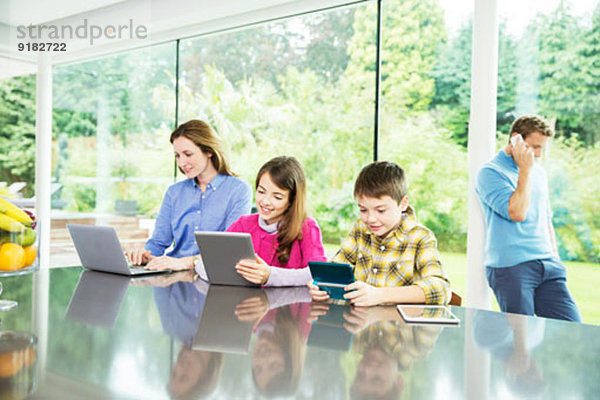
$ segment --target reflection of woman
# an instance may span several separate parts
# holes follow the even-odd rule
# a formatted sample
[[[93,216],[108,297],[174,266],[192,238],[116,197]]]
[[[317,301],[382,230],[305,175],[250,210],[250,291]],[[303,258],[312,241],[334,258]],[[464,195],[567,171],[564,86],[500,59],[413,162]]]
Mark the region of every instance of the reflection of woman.
[[[193,282],[178,282],[166,287],[154,287],[154,296],[164,332],[173,338],[181,341],[182,345],[170,377],[168,385],[168,390],[172,397],[178,399],[196,398],[205,396],[213,392],[217,385],[223,368],[224,360],[223,354],[204,351],[194,350],[191,347],[203,309],[208,284],[200,280]]]
[[[189,399],[203,397],[212,393],[217,386],[223,368],[224,360],[224,355],[221,353],[193,350],[185,345],[180,351],[176,362],[173,368],[168,386],[168,391],[173,398],[180,399]]]
[[[306,342],[310,328],[307,318],[309,314],[309,303],[298,303],[269,311],[257,326],[256,331],[258,339],[253,349],[252,358],[252,374],[255,385],[259,392],[267,396],[293,395],[297,390],[303,369],[306,347]]]
[[[251,204],[251,191],[248,185],[233,174],[224,155],[221,142],[207,123],[197,120],[190,120],[173,131],[170,138],[179,170],[188,178],[169,187],[164,197],[156,222],[152,238],[147,241],[144,247],[127,253],[128,258],[136,265],[146,264],[149,269],[171,269],[180,270],[193,268],[198,250],[193,231],[223,231],[242,215],[249,212]],[[164,252],[172,246],[172,250],[164,256]]]

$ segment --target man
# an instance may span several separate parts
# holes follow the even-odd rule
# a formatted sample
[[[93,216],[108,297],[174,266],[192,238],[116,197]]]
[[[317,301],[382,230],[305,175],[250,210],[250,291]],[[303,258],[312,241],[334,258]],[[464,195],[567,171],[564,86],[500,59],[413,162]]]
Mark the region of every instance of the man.
[[[487,239],[485,261],[487,278],[502,311],[581,322],[579,311],[566,286],[566,270],[559,258],[551,218],[552,214],[549,201],[547,178],[543,169],[534,160],[539,158],[548,140],[554,134],[548,122],[537,116],[521,116],[511,126],[509,143],[489,162],[478,173],[477,190],[485,214]]]

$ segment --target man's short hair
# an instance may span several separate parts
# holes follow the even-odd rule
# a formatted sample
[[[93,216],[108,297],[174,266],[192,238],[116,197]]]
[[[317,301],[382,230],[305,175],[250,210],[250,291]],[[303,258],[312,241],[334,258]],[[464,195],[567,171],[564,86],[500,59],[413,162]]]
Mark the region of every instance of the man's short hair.
[[[354,197],[365,196],[375,198],[380,198],[387,195],[389,196],[400,204],[402,198],[406,196],[408,191],[408,184],[404,170],[394,162],[380,161],[369,164],[362,169],[355,182],[354,189]]]
[[[551,127],[549,122],[543,118],[539,116],[535,115],[526,115],[520,117],[514,121],[511,127],[510,132],[511,136],[514,132],[521,134],[524,139],[529,135],[535,132],[539,132],[545,136],[551,137],[554,135],[554,131]]]

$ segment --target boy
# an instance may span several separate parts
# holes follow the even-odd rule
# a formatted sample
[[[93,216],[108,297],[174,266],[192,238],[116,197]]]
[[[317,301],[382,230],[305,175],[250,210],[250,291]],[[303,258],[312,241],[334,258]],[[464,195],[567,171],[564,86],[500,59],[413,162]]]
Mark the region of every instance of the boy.
[[[346,286],[344,298],[357,306],[370,306],[385,303],[412,303],[447,304],[451,297],[449,283],[442,270],[435,235],[428,229],[418,223],[414,212],[408,203],[407,184],[404,172],[397,164],[383,161],[372,163],[363,168],[355,182],[354,193],[360,212],[360,220],[356,222],[331,262],[353,264],[356,282]],[[328,294],[309,281],[310,294],[314,301],[323,301],[329,298]]]

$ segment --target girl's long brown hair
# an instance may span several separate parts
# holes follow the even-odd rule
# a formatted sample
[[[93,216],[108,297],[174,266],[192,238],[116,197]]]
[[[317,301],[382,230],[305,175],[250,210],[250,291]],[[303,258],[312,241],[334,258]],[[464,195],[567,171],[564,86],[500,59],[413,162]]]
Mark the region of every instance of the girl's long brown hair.
[[[224,147],[220,139],[213,130],[210,125],[203,121],[194,119],[178,126],[171,134],[170,139],[171,145],[175,139],[183,136],[191,141],[205,153],[212,155],[211,162],[219,174],[225,175],[236,176],[231,170],[225,156]]]
[[[280,188],[289,191],[289,205],[283,216],[278,228],[278,241],[277,258],[281,265],[287,264],[294,241],[302,239],[302,225],[307,217],[306,206],[306,181],[304,172],[302,166],[295,157],[281,156],[272,159],[262,166],[257,175],[255,186],[257,189],[261,178],[265,173],[269,173],[271,180]]]

